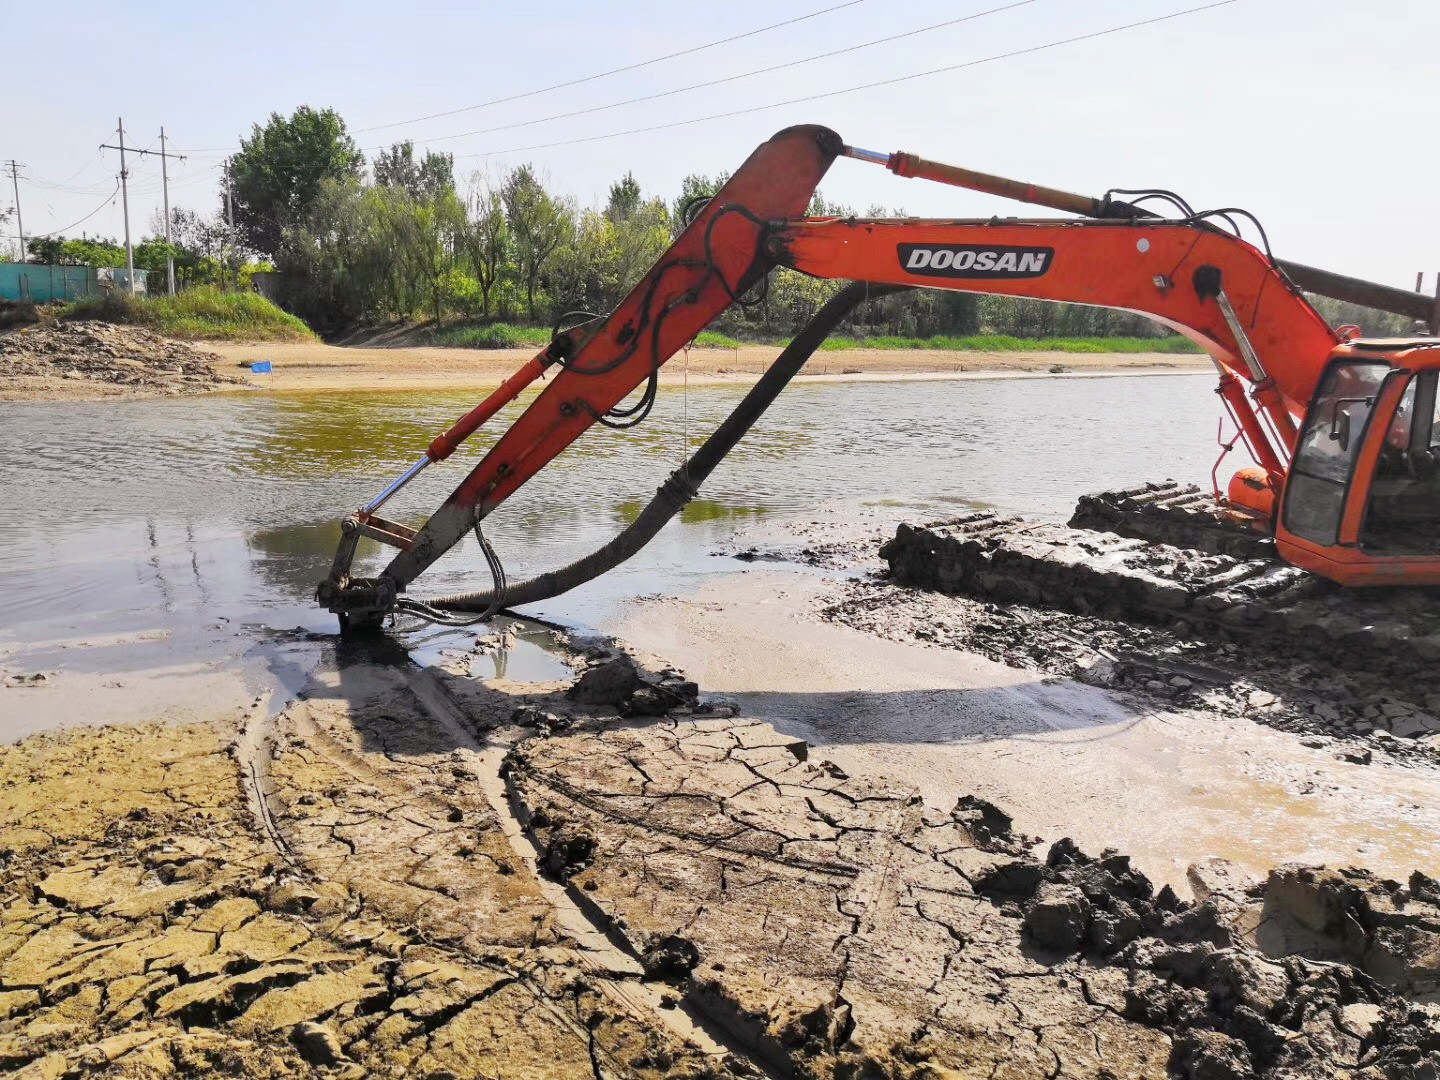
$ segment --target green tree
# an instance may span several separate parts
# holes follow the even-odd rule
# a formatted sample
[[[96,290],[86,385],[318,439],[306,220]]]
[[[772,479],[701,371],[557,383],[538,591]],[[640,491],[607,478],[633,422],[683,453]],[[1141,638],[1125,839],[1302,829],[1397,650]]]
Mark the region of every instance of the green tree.
[[[671,219],[673,231],[677,236],[698,210],[701,201],[712,198],[729,179],[729,172],[722,172],[713,178],[700,174],[689,174],[682,180],[681,193],[672,205]]]
[[[455,194],[454,161],[453,155],[428,151],[420,162],[417,190],[413,193],[418,198],[434,201]]]
[[[506,268],[510,249],[510,236],[502,194],[477,174],[470,194],[466,226],[461,239],[480,293],[482,317],[489,318],[493,293]]]
[[[613,225],[627,221],[636,214],[640,207],[642,194],[640,186],[630,171],[625,176],[611,185],[607,204],[604,215]]]
[[[27,254],[29,263],[98,267],[122,267],[126,265],[126,255],[124,247],[113,240],[83,238],[76,240],[67,240],[64,236],[32,237],[27,242]]]
[[[1346,302],[1312,295],[1306,297],[1326,321],[1334,328],[1344,325],[1359,325],[1364,336],[1379,337],[1397,337],[1410,336],[1414,330],[1413,321],[1408,318]]]
[[[568,203],[551,195],[535,175],[529,164],[514,168],[500,190],[517,262],[520,279],[525,289],[527,312],[532,321],[537,317],[536,294],[542,275],[557,250],[574,232],[574,212]]]
[[[414,158],[413,142],[407,140],[393,145],[388,151],[381,151],[372,163],[372,171],[377,184],[402,188],[417,200],[433,201],[454,190],[453,155],[430,151],[417,163]]]
[[[415,213],[420,241],[417,252],[437,324],[443,319],[442,305],[447,291],[453,287],[452,273],[456,268],[457,257],[462,249],[467,227],[465,208],[451,188],[433,199],[415,203]]]
[[[389,150],[382,150],[373,160],[371,165],[373,178],[376,184],[401,188],[413,192],[418,189],[419,177],[419,170],[413,156],[413,142],[406,140],[392,145]]]
[[[323,333],[337,332],[372,315],[379,305],[389,264],[373,225],[375,218],[358,181],[352,177],[343,178],[329,177],[320,184],[303,220],[285,226],[276,265],[283,272],[283,304]]]
[[[230,162],[235,224],[243,240],[258,253],[273,254],[279,250],[283,229],[304,219],[326,180],[358,177],[365,162],[337,113],[331,109],[318,110],[301,105],[288,119],[274,112],[264,128],[254,124],[250,138],[241,140],[241,149]]]
[[[27,240],[27,261],[43,265],[61,265],[61,249],[64,243],[64,238],[57,236],[32,237]]]

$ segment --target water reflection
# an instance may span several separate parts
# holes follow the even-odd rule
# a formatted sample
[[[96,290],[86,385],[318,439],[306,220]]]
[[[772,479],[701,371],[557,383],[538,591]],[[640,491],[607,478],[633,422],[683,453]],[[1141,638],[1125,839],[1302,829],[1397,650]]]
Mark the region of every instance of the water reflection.
[[[403,625],[400,634],[412,658],[423,664],[455,663],[464,661],[469,677],[537,683],[567,680],[574,674],[566,660],[568,654],[549,629],[499,615],[488,624],[471,628]]]
[[[339,519],[327,519],[254,529],[247,533],[245,539],[255,571],[277,590],[289,595],[299,596],[313,591],[318,580],[316,567],[328,567],[333,558],[341,536]]]
[[[474,404],[468,391],[234,396],[121,403],[0,405],[0,480],[10,511],[0,522],[0,569],[9,587],[4,631],[24,636],[37,620],[152,626],[157,617],[239,617],[279,625],[330,626],[310,600],[338,541],[336,522],[419,456],[432,437]],[[705,553],[745,532],[751,543],[826,506],[875,509],[875,520],[953,513],[963,505],[1064,518],[1081,491],[1167,476],[1205,482],[1214,458],[1215,404],[1206,375],[1096,379],[796,384],[709,479],[702,495],[631,564],[546,610],[598,626],[606,596],[680,588],[718,567]],[[591,551],[630,521],[667,476],[732,409],[744,387],[665,389],[648,423],[631,432],[592,431],[535,478],[486,523],[513,580],[562,564]],[[517,403],[447,465],[428,470],[387,507],[387,516],[419,522],[445,498],[521,406]],[[426,573],[425,592],[485,585],[483,562],[470,539]],[[357,565],[365,574],[390,554],[370,544]]]
[[[762,504],[742,505],[727,504],[710,499],[696,498],[681,509],[680,518],[682,523],[712,522],[733,519],[756,519],[764,517],[770,510]],[[625,525],[633,524],[648,503],[638,500],[631,500],[617,504],[615,509],[620,522]]]

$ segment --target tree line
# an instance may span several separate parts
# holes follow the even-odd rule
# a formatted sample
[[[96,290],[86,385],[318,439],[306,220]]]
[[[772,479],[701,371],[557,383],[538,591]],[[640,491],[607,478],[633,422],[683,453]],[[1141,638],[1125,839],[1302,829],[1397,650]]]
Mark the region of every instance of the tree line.
[[[646,192],[631,172],[610,183],[603,205],[584,208],[527,163],[497,175],[476,172],[459,182],[451,155],[431,151],[417,156],[411,142],[398,142],[367,163],[335,112],[301,108],[288,118],[276,115],[254,130],[232,162],[236,225],[246,246],[271,258],[281,275],[283,303],[322,331],[416,317],[550,324],[568,311],[609,312],[681,231],[687,211],[722,187],[729,174],[687,176],[673,199]],[[1018,336],[1161,336],[1167,332],[1142,317],[1102,309],[919,290],[889,297],[858,312],[847,329],[862,334],[922,337],[990,332]],[[713,329],[738,337],[775,338],[794,334],[841,285],[778,269],[753,304],[733,307],[718,319]],[[817,193],[809,213],[853,216],[853,209],[829,203]],[[872,206],[866,215],[883,216],[887,210]]]
[[[136,266],[163,273],[167,254],[173,257],[181,285],[232,282],[258,269],[276,269],[280,303],[323,333],[412,319],[518,322],[547,326],[568,311],[609,312],[682,229],[688,212],[722,186],[729,174],[687,176],[674,199],[646,193],[631,172],[614,180],[602,206],[582,207],[528,163],[496,175],[477,172],[457,181],[453,156],[431,151],[417,157],[412,142],[398,142],[367,162],[335,110],[301,107],[288,117],[273,113],[264,125],[254,125],[230,163],[234,231],[219,207],[209,216],[178,208],[172,211],[171,244],[165,245],[162,219],[135,250]],[[1143,316],[1102,308],[917,289],[887,297],[860,308],[845,329],[852,333],[917,338],[999,333],[1016,337],[1161,337],[1170,332]],[[712,328],[738,338],[779,338],[795,333],[841,285],[780,268],[749,304],[733,306]],[[55,239],[32,241],[29,257],[38,262],[124,265],[124,250],[112,241]],[[811,215],[853,216],[853,208],[829,203],[817,192],[808,210]],[[1370,332],[1395,332],[1394,320],[1346,313]],[[872,206],[862,216],[904,216],[904,211]]]

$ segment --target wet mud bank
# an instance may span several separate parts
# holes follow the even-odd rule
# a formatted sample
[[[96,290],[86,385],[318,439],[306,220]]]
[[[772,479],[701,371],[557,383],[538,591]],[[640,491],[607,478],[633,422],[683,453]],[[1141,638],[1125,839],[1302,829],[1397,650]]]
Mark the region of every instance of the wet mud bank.
[[[1440,764],[1440,682],[1433,659],[1440,654],[1440,608],[1433,590],[1345,590],[1275,561],[1248,561],[1108,534],[976,513],[955,521],[923,526],[902,525],[879,551],[886,565],[876,576],[852,584],[825,616],[890,637],[979,652],[999,660],[1171,703],[1245,716],[1284,730],[1361,744],[1346,752],[1365,758],[1373,750]]]
[[[1364,873],[1286,867],[1256,886],[1230,879],[1220,865],[1196,867],[1197,902],[1154,886],[1113,851],[1092,858],[1064,839],[1036,852],[1001,808],[969,795],[938,808],[898,781],[849,773],[823,752],[725,704],[709,706],[682,672],[610,643],[577,643],[574,677],[545,684],[469,678],[470,656],[421,671],[386,651],[347,654],[278,712],[257,701],[236,726],[74,728],[0,749],[0,1068],[35,1077],[100,1075],[753,1077],[1150,1076],[1433,1076],[1440,1067],[1440,987],[1440,886],[1422,874],[1391,884]]]

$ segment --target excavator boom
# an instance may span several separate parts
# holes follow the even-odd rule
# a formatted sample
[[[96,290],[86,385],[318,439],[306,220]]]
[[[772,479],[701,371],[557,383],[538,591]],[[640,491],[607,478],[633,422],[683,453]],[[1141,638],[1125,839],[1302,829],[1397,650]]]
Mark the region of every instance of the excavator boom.
[[[534,474],[594,424],[624,428],[643,420],[654,400],[659,370],[667,360],[778,265],[818,277],[1008,295],[1118,308],[1147,315],[1189,337],[1208,352],[1221,372],[1220,390],[1272,492],[1281,490],[1310,398],[1339,339],[1272,258],[1199,215],[1164,220],[1133,204],[1027,185],[902,154],[884,155],[845,146],[837,134],[820,126],[787,128],[756,149],[614,311],[558,333],[550,345],[428,448],[425,457],[344,523],[342,544],[318,598],[345,623],[373,624],[394,608],[409,584],[473,528],[496,569],[480,523]],[[834,159],[841,154],[887,166],[897,173],[1003,195],[1083,215],[1078,220],[957,220],[801,218],[816,188]],[[381,505],[424,467],[444,459],[525,387],[555,366],[559,372],[419,530],[378,517]],[[351,563],[362,535],[401,549],[377,579],[352,578]],[[1368,283],[1298,268],[1354,296]],[[1376,285],[1371,298],[1402,306]],[[643,384],[646,388],[632,404],[621,404]]]
[[[1095,305],[1145,314],[1193,340],[1236,376],[1251,378],[1240,333],[1229,324],[1215,296],[1222,289],[1240,320],[1240,331],[1260,357],[1288,413],[1298,418],[1313,394],[1320,372],[1313,357],[1326,354],[1340,341],[1323,319],[1258,250],[1226,232],[1161,221],[1026,221],[1011,219],[932,221],[877,219],[810,219],[783,225],[769,234],[770,253],[782,264],[818,277],[880,280],[900,284]]]

